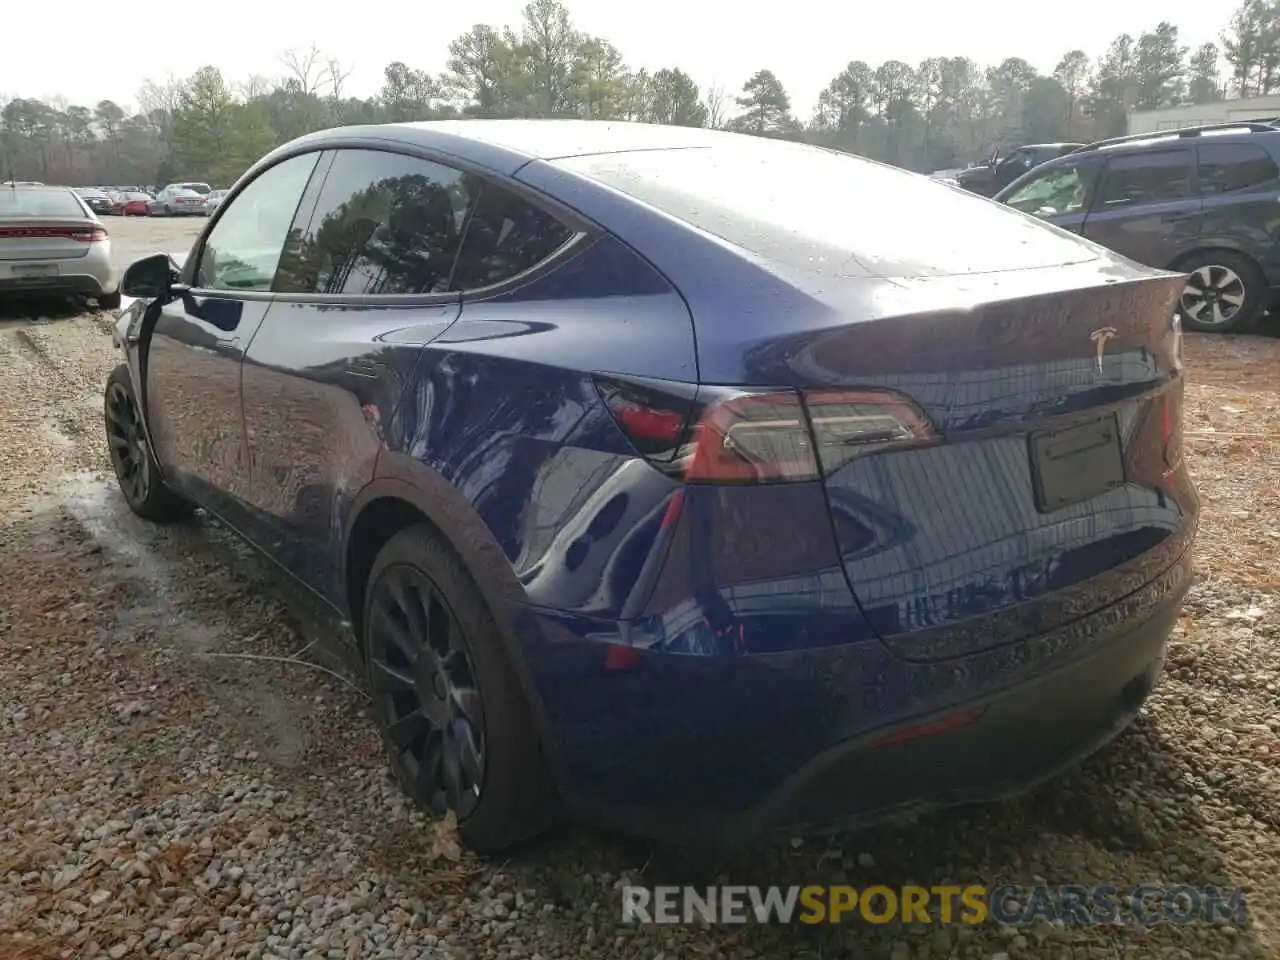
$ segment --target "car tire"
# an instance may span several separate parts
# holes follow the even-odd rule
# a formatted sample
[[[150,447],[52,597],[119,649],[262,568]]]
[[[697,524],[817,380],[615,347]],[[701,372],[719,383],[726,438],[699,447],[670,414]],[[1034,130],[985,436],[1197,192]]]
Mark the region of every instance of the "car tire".
[[[1179,264],[1178,269],[1191,275],[1180,298],[1179,308],[1182,324],[1186,329],[1203,332],[1238,332],[1249,330],[1266,308],[1268,289],[1264,276],[1252,260],[1231,250],[1211,250],[1198,253]]]
[[[107,311],[119,309],[122,302],[122,293],[118,290],[108,294],[102,294],[96,298],[100,310]]]
[[[104,414],[108,452],[121,490],[130,509],[140,517],[154,522],[167,523],[187,518],[193,511],[192,505],[165,485],[142,426],[140,411],[127,365],[121,363],[109,374],[104,397]]]
[[[453,812],[462,841],[479,854],[495,854],[547,830],[555,816],[556,805],[541,745],[513,663],[488,604],[450,546],[424,522],[395,534],[378,554],[368,579],[362,619],[362,643],[374,713],[382,732],[390,766],[406,793],[430,816],[439,819]]]

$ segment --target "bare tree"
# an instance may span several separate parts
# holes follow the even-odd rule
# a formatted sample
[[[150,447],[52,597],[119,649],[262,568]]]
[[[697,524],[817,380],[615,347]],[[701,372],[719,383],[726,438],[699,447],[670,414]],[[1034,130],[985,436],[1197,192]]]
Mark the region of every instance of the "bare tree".
[[[253,74],[247,79],[235,84],[235,91],[243,100],[247,101],[269,95],[277,86],[276,81],[262,74]]]
[[[307,50],[301,51],[292,48],[284,51],[279,55],[279,61],[287,72],[287,82],[296,87],[300,93],[317,96],[328,80],[325,64],[320,50],[313,43]]]
[[[325,81],[330,99],[337,101],[342,99],[345,83],[352,73],[352,69],[344,66],[336,57],[329,57],[326,62],[325,71]]]
[[[706,126],[712,129],[722,129],[726,126],[728,119],[728,93],[722,84],[714,83],[708,87],[704,96],[704,104],[706,108]]]
[[[140,111],[147,116],[159,110],[166,114],[172,114],[180,104],[182,96],[187,87],[187,82],[170,72],[162,81],[156,81],[146,77],[137,94]]]

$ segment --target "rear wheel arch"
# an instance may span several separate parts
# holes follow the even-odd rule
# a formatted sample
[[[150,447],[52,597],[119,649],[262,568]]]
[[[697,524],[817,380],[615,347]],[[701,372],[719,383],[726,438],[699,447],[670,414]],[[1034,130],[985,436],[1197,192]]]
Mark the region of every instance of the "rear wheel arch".
[[[1200,246],[1182,253],[1175,257],[1167,269],[1181,271],[1184,264],[1188,264],[1199,259],[1203,256],[1210,256],[1216,253],[1225,253],[1248,260],[1261,274],[1261,267],[1255,258],[1236,246],[1220,243],[1207,246]]]
[[[524,592],[507,557],[487,526],[461,494],[439,474],[409,456],[385,451],[380,456],[376,478],[363,488],[352,504],[343,541],[345,601],[353,626],[357,626],[367,576],[377,552],[392,535],[414,522],[426,521],[454,551],[496,615],[499,609],[523,598]]]
[[[344,559],[344,577],[345,599],[349,620],[358,639],[362,634],[362,619],[368,580],[379,552],[399,532],[420,523],[430,522],[424,513],[414,505],[396,495],[380,496],[365,504],[357,515],[347,535]]]
[[[514,671],[549,767],[557,784],[564,782],[544,708],[518,640],[512,613],[525,593],[507,557],[478,514],[453,486],[435,471],[406,455],[384,451],[379,461],[378,476],[361,491],[352,506],[344,540],[343,582],[346,592],[345,607],[359,646],[363,649],[363,611],[369,576],[380,550],[400,531],[424,522],[455,557],[487,605],[501,637],[506,655]]]

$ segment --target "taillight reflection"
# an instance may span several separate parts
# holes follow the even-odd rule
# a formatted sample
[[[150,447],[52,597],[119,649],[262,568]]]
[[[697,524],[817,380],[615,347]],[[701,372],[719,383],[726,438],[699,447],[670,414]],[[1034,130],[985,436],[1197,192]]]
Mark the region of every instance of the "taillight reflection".
[[[696,428],[692,454],[685,472],[687,482],[760,483],[816,479],[818,467],[799,395],[792,391],[738,396],[707,408]]]
[[[937,439],[937,435],[924,413],[908,398],[890,391],[871,390],[867,391],[810,391],[805,396],[821,468],[829,474],[854,457],[888,447],[899,447],[931,442]]]

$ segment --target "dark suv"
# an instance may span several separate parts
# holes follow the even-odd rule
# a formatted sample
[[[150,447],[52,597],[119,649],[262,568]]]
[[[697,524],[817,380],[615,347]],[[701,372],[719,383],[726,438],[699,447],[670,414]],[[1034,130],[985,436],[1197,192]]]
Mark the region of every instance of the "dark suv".
[[[961,171],[955,179],[961,187],[971,192],[990,197],[1021,176],[1044,163],[1070,153],[1085,145],[1078,143],[1055,143],[1051,144],[1030,144],[1019,147],[1003,157],[996,153],[987,161]]]
[[[1099,141],[1029,172],[999,192],[994,199],[1086,237],[1142,263],[1190,274],[1180,302],[1183,324],[1190,329],[1224,332],[1246,330],[1274,301],[1280,286],[1280,241],[1273,231],[1280,198],[1280,129],[1262,122],[1203,126]]]

